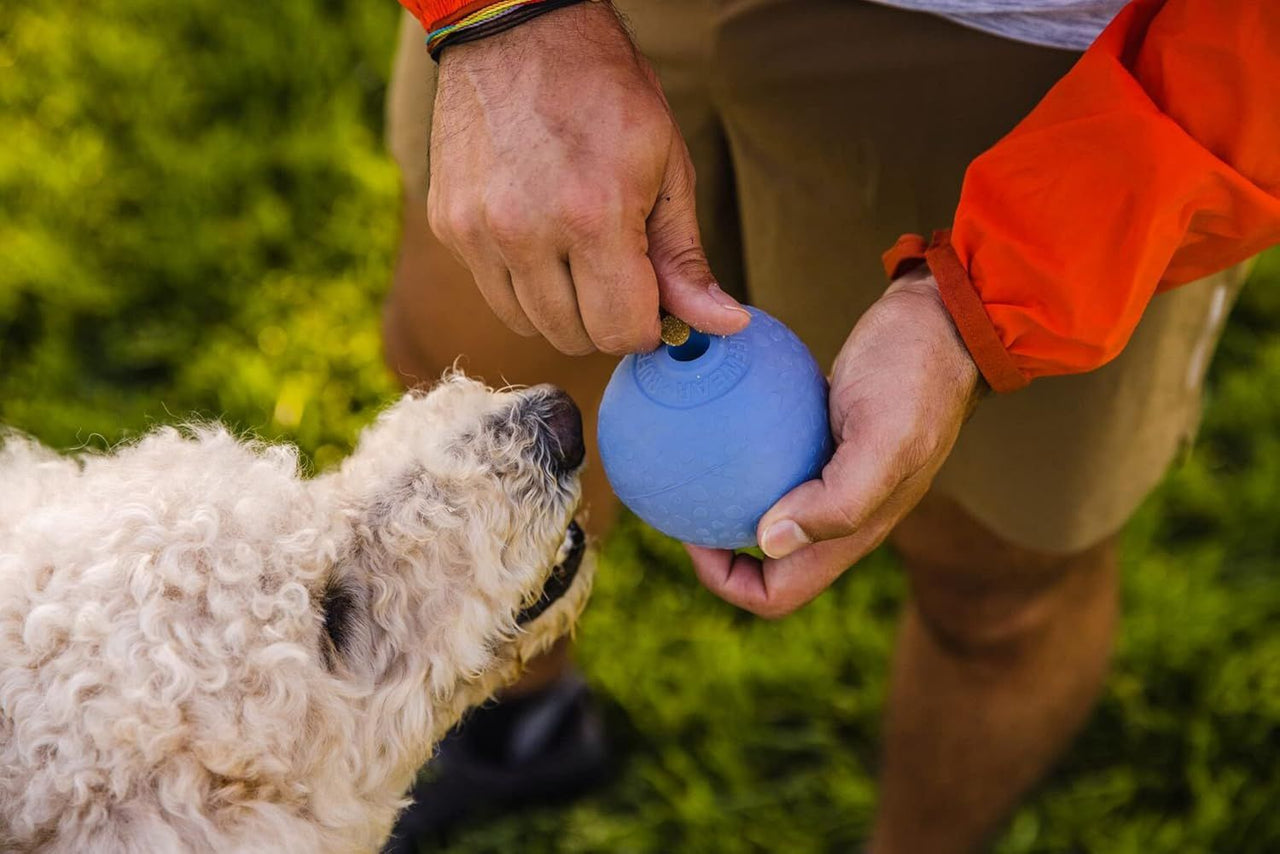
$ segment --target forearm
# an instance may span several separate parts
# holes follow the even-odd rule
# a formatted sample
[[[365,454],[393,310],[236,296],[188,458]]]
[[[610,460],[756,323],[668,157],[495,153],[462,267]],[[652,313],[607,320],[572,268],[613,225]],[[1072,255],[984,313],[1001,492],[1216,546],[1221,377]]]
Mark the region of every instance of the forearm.
[[[992,387],[1009,391],[1037,376],[1088,371],[1113,358],[1125,345],[1152,295],[1159,289],[1208,275],[1280,241],[1280,16],[1266,13],[1263,0],[1139,0],[1125,9],[1072,70],[1013,132],[970,165],[952,231],[927,250],[919,239],[905,239],[885,257],[891,268],[925,255],[957,324]]]
[[[522,335],[539,334],[562,353],[578,355],[599,351],[619,355],[650,350],[658,344],[660,307],[709,332],[726,335],[745,327],[750,315],[714,284],[698,235],[692,170],[687,150],[656,77],[607,2],[580,2],[468,43],[445,41],[433,104],[427,211],[431,230],[469,269],[487,303],[506,325]]]

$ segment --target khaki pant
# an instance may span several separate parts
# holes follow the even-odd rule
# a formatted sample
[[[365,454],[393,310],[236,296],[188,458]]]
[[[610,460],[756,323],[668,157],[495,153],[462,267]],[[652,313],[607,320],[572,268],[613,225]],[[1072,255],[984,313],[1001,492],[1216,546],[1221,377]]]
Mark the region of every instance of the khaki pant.
[[[641,46],[656,66],[697,168],[699,218],[712,269],[725,288],[791,325],[823,363],[829,363],[859,316],[886,287],[878,257],[901,233],[949,226],[967,163],[1007,132],[1071,66],[1076,54],[1003,40],[930,16],[852,0],[617,0]],[[934,485],[987,526],[1016,545],[1051,553],[1080,551],[1119,530],[1197,428],[1204,371],[1245,273],[1243,265],[1156,297],[1123,355],[1090,375],[1038,380],[1025,390],[986,400],[968,424]],[[411,193],[425,193],[435,67],[425,52],[421,27],[406,15],[388,103],[389,144]]]

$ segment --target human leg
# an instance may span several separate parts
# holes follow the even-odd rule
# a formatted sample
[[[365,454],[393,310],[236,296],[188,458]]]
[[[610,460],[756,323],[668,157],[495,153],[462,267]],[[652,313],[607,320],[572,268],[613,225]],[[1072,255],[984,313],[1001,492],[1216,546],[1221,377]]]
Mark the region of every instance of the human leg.
[[[912,594],[899,635],[886,720],[881,804],[872,851],[878,854],[921,851],[960,852],[975,850],[1061,751],[1086,718],[1102,686],[1117,615],[1115,534],[1192,435],[1197,420],[1203,372],[1244,274],[1242,266],[1157,298],[1122,357],[1089,376],[1051,380],[993,404],[972,421],[929,498],[897,528],[893,539],[911,581]]]
[[[1009,544],[943,496],[930,496],[900,524],[893,539],[910,580],[912,594],[900,624],[884,733],[880,806],[870,851],[876,854],[968,852],[978,847],[1063,749],[1086,718],[1102,688],[1117,621],[1117,561],[1114,537],[1070,555],[1044,554]]]
[[[929,496],[894,535],[913,586],[900,637],[886,722],[886,760],[874,851],[967,851],[977,846],[1051,762],[1091,709],[1104,678],[1116,613],[1114,536],[1193,430],[1203,369],[1241,274],[1234,270],[1156,299],[1124,356],[1088,377],[1037,381],[1028,391],[986,401],[967,426]],[[1072,55],[1003,42],[926,17],[852,2],[728,1],[716,41],[723,58],[726,121],[738,176],[749,285],[757,303],[790,323],[823,360],[829,358],[864,308],[884,290],[877,256],[899,233],[946,226],[955,206],[965,165],[1015,123],[1071,63]]]

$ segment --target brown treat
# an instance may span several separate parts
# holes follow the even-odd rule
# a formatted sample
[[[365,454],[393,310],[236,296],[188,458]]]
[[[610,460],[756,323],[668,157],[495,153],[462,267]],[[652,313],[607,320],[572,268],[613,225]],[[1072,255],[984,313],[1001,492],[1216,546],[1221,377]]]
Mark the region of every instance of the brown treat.
[[[690,334],[690,328],[688,324],[673,315],[663,314],[661,321],[661,338],[664,343],[671,346],[680,346],[688,341]]]

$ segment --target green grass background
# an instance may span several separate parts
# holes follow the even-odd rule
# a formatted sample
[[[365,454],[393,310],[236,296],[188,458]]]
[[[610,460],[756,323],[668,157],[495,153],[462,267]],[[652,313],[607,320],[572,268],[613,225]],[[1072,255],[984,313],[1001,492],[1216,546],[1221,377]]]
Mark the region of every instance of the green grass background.
[[[220,415],[239,428],[298,442],[317,468],[342,457],[358,429],[394,391],[380,364],[377,320],[397,237],[397,178],[381,144],[382,105],[398,9],[391,0],[86,0],[58,3],[7,0],[0,7],[0,419],[60,448],[97,447],[189,414]],[[1280,257],[1271,255],[1244,294],[1213,367],[1204,429],[1197,448],[1145,505],[1124,541],[1125,624],[1115,668],[1099,711],[1062,766],[1013,820],[997,847],[1000,852],[1270,852],[1280,850],[1280,368]],[[890,555],[878,552],[811,607],[779,625],[750,620],[698,589],[679,548],[631,523],[608,542],[596,597],[581,630],[581,661],[591,680],[614,704],[629,762],[617,783],[571,808],[490,821],[456,837],[456,851],[849,851],[866,834],[876,797],[873,775],[887,661],[903,584]]]

